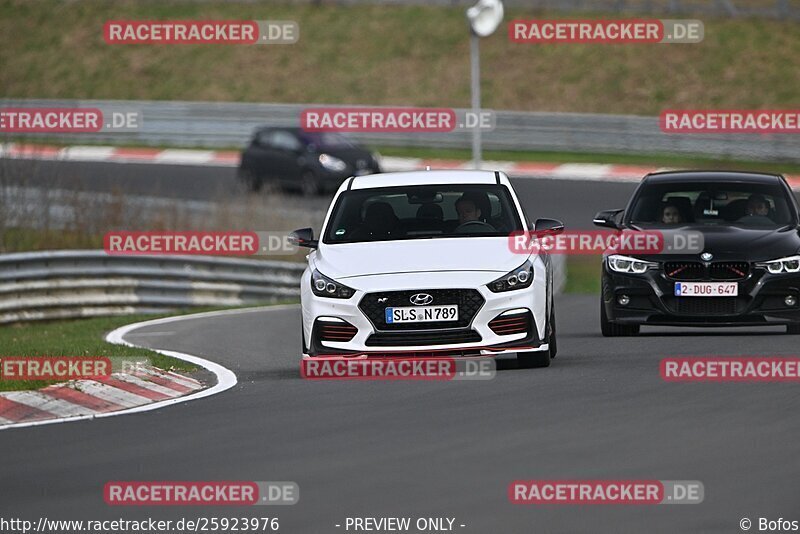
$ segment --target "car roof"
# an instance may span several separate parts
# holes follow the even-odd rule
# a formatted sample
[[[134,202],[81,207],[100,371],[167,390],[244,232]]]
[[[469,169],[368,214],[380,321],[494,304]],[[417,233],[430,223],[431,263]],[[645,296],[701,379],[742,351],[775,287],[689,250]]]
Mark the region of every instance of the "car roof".
[[[708,171],[689,170],[685,171],[667,171],[651,173],[645,176],[644,181],[651,184],[666,183],[715,182],[742,182],[772,184],[778,183],[782,179],[781,175],[766,173],[739,171]]]
[[[264,126],[257,128],[256,132],[277,131],[287,131],[296,134],[302,133],[302,129],[300,127],[278,126]]]
[[[483,184],[496,184],[500,183],[507,184],[507,178],[503,173],[495,171],[473,170],[431,170],[426,171],[394,172],[368,175],[349,178],[343,185],[349,190],[416,185]]]

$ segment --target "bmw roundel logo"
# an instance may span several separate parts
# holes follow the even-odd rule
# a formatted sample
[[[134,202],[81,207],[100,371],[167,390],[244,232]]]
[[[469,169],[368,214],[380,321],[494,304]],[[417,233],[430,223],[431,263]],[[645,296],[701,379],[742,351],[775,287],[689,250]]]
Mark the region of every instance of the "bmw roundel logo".
[[[410,302],[415,305],[427,305],[433,302],[433,298],[432,295],[425,293],[419,293],[411,296],[410,298]]]
[[[704,261],[710,261],[713,259],[714,255],[708,252],[703,252],[700,257]]]

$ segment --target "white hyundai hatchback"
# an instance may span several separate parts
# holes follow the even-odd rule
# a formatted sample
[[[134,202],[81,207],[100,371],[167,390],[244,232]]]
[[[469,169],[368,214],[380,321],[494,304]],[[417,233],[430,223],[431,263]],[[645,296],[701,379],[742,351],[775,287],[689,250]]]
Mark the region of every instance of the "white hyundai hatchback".
[[[301,282],[302,336],[304,358],[336,356],[363,357],[410,356],[492,357],[515,355],[521,367],[545,367],[556,354],[556,326],[553,299],[553,270],[551,258],[544,252],[517,252],[510,244],[510,235],[530,230],[547,233],[560,233],[564,225],[553,219],[537,219],[535,226],[529,223],[507,176],[499,171],[422,171],[370,175],[348,178],[339,188],[326,215],[320,239],[315,239],[311,228],[294,231],[291,238],[296,245],[312,248]]]

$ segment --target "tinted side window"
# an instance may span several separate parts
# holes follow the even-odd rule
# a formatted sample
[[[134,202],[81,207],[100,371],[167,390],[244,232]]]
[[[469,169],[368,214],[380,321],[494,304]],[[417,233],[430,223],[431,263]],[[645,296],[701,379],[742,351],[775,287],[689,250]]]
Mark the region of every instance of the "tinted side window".
[[[283,131],[276,131],[272,133],[270,141],[273,148],[280,150],[299,150],[302,146],[299,140],[291,133]]]

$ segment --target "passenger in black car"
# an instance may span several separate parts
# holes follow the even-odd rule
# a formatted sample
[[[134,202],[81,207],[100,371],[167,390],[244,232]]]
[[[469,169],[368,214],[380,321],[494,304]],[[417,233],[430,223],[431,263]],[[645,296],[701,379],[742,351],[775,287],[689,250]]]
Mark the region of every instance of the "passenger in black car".
[[[671,203],[667,203],[662,210],[661,222],[665,224],[679,224],[684,222],[679,207],[675,204]]]

